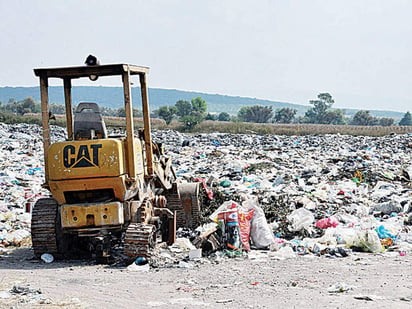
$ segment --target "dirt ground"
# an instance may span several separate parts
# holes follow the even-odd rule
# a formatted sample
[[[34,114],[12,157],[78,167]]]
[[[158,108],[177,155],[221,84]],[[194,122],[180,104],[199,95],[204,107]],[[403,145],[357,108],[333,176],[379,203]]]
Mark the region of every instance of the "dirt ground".
[[[0,308],[208,308],[384,308],[412,308],[412,255],[400,256],[398,252],[374,255],[369,253],[352,253],[346,258],[331,258],[309,255],[283,260],[276,260],[269,257],[266,251],[254,252],[255,259],[248,258],[224,259],[214,260],[204,259],[193,264],[193,268],[162,268],[143,271],[147,267],[140,267],[138,271],[130,271],[125,267],[98,265],[91,261],[60,261],[47,264],[40,260],[33,259],[33,253],[29,247],[15,249],[12,253],[0,255]]]

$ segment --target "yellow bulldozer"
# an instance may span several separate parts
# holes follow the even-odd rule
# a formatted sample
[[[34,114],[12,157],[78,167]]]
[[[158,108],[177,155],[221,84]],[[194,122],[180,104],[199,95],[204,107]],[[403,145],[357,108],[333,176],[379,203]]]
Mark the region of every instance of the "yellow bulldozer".
[[[34,69],[35,75],[39,77],[41,100],[45,172],[45,186],[51,193],[51,197],[39,199],[33,207],[31,229],[33,247],[35,256],[39,257],[44,253],[51,253],[57,258],[69,258],[87,252],[98,260],[109,261],[114,244],[129,258],[150,257],[151,250],[159,241],[171,245],[176,239],[176,227],[195,227],[200,221],[199,183],[178,183],[171,161],[164,153],[163,145],[152,142],[147,80],[149,68],[127,64],[112,64],[102,65],[94,63],[83,66]],[[79,102],[74,111],[72,103],[72,80],[82,78],[93,80],[107,76],[118,76],[122,79],[125,115],[125,130],[123,134],[111,135],[108,131],[97,103]],[[51,78],[63,80],[67,130],[66,141],[51,143],[49,101],[49,92],[48,85]],[[144,126],[135,133],[133,115],[131,79],[136,77],[140,86]]]

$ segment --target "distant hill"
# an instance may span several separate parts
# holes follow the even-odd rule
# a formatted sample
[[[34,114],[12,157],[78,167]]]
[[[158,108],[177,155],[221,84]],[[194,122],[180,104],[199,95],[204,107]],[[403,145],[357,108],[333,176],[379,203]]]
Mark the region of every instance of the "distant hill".
[[[293,108],[298,110],[298,115],[303,115],[310,106],[252,98],[195,92],[167,89],[149,88],[149,99],[151,110],[156,109],[164,105],[173,105],[179,100],[190,100],[195,97],[201,96],[208,103],[208,111],[214,113],[226,112],[233,115],[237,113],[241,107],[257,105],[272,106],[274,110],[279,108],[288,107]],[[85,86],[75,86],[72,90],[72,98],[74,104],[84,101],[95,102],[105,107],[116,108],[121,107],[123,103],[123,91],[121,87]],[[40,102],[40,94],[39,87],[0,87],[0,101],[4,104],[13,98],[19,101],[31,96],[35,101]],[[59,86],[51,86],[49,89],[49,101],[52,103],[64,104],[63,88]],[[378,117],[389,117],[399,119],[403,117],[404,113],[389,111],[370,111],[371,114]],[[135,108],[141,109],[140,91],[140,87],[132,87],[132,97]],[[355,114],[357,110],[353,109],[345,109],[345,114],[348,116]]]

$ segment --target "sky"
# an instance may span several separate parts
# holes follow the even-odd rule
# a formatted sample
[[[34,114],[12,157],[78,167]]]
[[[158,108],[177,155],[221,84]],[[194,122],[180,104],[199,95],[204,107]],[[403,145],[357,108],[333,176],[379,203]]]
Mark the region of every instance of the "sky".
[[[307,105],[320,93],[329,92],[335,100],[333,107],[372,110],[412,111],[412,0],[221,0],[120,0],[114,1],[68,0],[0,0],[0,86],[35,86],[39,83],[33,72],[33,68],[83,65],[88,54],[98,56],[102,64],[127,63],[150,67],[149,87],[172,89],[256,98]],[[100,78],[96,82],[76,81],[74,85],[89,85],[120,86],[119,80]]]

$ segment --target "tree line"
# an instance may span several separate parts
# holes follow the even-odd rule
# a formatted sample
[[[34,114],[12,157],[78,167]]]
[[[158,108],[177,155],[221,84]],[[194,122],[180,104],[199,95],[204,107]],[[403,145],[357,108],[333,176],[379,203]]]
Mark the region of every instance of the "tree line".
[[[207,112],[207,102],[200,97],[196,97],[190,100],[179,100],[173,106],[168,105],[162,106],[152,112],[150,116],[160,118],[165,120],[166,124],[170,124],[174,120],[181,122],[185,128],[190,130],[199,123],[205,120],[224,121],[237,121],[259,123],[279,123],[283,124],[292,123],[302,123],[344,125],[377,126],[391,126],[395,124],[395,119],[387,117],[376,117],[370,114],[369,110],[360,110],[354,114],[352,118],[345,117],[344,111],[340,109],[332,109],[332,105],[335,103],[332,97],[329,93],[320,93],[315,100],[308,101],[313,106],[305,112],[304,116],[296,116],[297,110],[292,108],[286,107],[273,110],[273,106],[264,106],[258,105],[241,107],[236,116],[224,112],[213,114]],[[29,97],[19,102],[12,98],[5,104],[0,103],[0,112],[18,115],[24,115],[30,113],[41,113],[41,104],[36,102],[33,98]],[[103,115],[117,117],[125,117],[125,113],[124,106],[116,109],[101,106],[100,108]],[[51,114],[65,114],[65,106],[61,104],[51,103],[49,107]],[[412,117],[410,112],[407,111],[397,125],[406,126],[412,126]],[[143,113],[139,110],[134,108],[133,113],[134,117],[141,117]]]
[[[23,100],[18,101],[13,98],[9,99],[8,103],[4,104],[0,101],[0,111],[13,114],[22,116],[26,114],[35,113],[41,113],[41,103],[36,102],[31,96]],[[102,114],[106,116],[121,117],[125,117],[125,111],[124,106],[116,109],[100,106],[100,110]],[[53,114],[65,114],[65,105],[56,103],[50,103],[49,106],[49,111]],[[138,109],[134,109],[132,114],[136,117],[140,117],[142,114]]]
[[[340,109],[331,109],[334,102],[332,96],[328,93],[320,93],[315,100],[308,101],[313,106],[305,112],[304,116],[296,116],[298,110],[286,107],[274,110],[271,106],[250,106],[242,107],[237,114],[237,118],[242,121],[248,122],[265,123],[271,122],[274,123],[303,123],[318,124],[341,125],[377,126],[390,126],[395,125],[395,119],[387,117],[376,117],[370,114],[369,110],[360,110],[354,114],[351,118],[345,117],[344,111]],[[397,125],[404,126],[412,126],[412,120],[411,113],[407,111]]]
[[[204,120],[231,121],[238,121],[258,123],[306,123],[319,124],[342,125],[379,126],[391,126],[395,124],[395,119],[387,117],[376,117],[370,114],[370,111],[364,110],[360,110],[351,118],[346,118],[343,110],[339,109],[331,109],[335,102],[329,93],[320,93],[315,100],[308,101],[313,106],[307,110],[304,116],[296,117],[297,110],[292,108],[287,107],[274,110],[272,106],[263,106],[259,105],[249,106],[245,106],[240,109],[236,116],[231,116],[225,112],[217,114],[206,113],[207,109],[207,103],[200,97],[194,98],[191,102],[183,100],[179,100],[174,106],[163,106],[155,111],[155,115],[165,120],[168,125],[174,119],[178,119],[184,123],[190,129],[198,123]],[[408,110],[398,124],[402,126],[412,126],[412,117]]]

